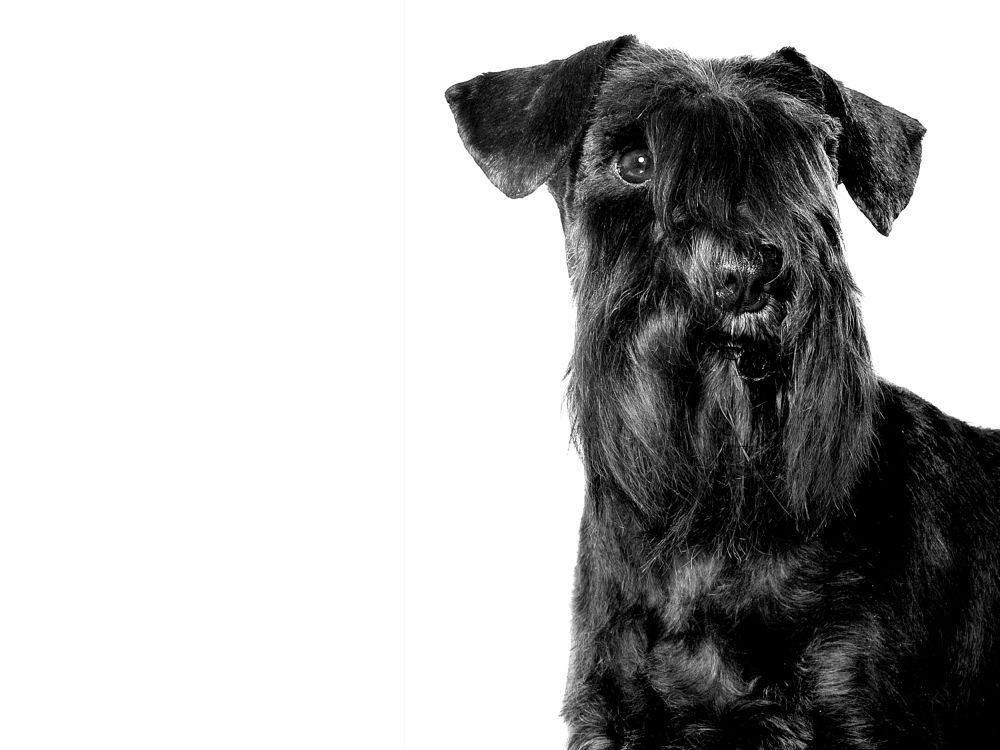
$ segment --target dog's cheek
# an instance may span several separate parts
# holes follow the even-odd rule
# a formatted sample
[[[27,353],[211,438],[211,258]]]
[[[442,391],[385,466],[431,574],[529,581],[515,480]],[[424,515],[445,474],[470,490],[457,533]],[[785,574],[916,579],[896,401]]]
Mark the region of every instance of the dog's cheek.
[[[580,190],[579,199],[580,235],[590,250],[588,260],[594,264],[592,270],[612,271],[617,263],[644,264],[651,260],[650,249],[655,216],[646,195],[638,191],[624,190],[592,180]]]

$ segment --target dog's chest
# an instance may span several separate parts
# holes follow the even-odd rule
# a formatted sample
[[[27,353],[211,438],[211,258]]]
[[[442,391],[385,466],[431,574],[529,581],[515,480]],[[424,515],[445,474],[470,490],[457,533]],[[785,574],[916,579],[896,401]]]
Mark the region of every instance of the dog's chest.
[[[663,578],[651,582],[647,629],[649,647],[646,670],[653,687],[675,695],[680,688],[698,698],[718,699],[745,694],[752,684],[785,680],[804,648],[811,621],[809,613],[816,610],[820,598],[817,589],[809,584],[800,559],[768,556],[738,562],[721,556],[694,555],[675,559],[663,568]]]

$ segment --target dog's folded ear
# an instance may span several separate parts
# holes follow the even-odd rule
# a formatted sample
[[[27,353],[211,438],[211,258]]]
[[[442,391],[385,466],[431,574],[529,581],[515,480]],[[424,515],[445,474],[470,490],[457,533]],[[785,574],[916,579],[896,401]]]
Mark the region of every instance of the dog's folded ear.
[[[467,149],[490,180],[509,197],[518,198],[532,193],[565,163],[585,126],[606,66],[620,52],[637,41],[633,36],[623,36],[585,48],[569,57],[530,67],[485,73],[447,88],[446,97],[457,123],[459,133]]]
[[[806,95],[840,122],[842,129],[837,157],[839,164],[839,178],[856,204],[881,234],[888,235],[894,221],[906,206],[912,195],[919,170],[921,157],[921,140],[926,130],[916,119],[845,86],[811,63],[792,47],[786,47],[770,55],[770,61],[783,64],[811,79],[807,82],[799,81],[797,93]],[[786,74],[784,83],[791,82]]]

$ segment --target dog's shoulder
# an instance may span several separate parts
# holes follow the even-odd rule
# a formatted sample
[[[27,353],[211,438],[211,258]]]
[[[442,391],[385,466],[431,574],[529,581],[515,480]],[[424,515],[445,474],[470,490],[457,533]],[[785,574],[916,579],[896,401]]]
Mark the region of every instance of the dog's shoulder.
[[[924,398],[901,386],[879,379],[881,401],[883,416],[902,427],[909,426],[919,432],[929,431],[928,437],[938,435],[949,441],[966,439],[976,442],[980,440],[990,443],[1000,445],[1000,430],[975,426],[946,413]]]
[[[942,482],[966,487],[978,485],[1000,500],[1000,430],[974,426],[944,412],[925,399],[900,386],[880,380],[879,425],[877,432],[877,450],[884,460],[894,463],[893,459],[901,461],[900,465],[922,474],[917,479],[932,486]]]

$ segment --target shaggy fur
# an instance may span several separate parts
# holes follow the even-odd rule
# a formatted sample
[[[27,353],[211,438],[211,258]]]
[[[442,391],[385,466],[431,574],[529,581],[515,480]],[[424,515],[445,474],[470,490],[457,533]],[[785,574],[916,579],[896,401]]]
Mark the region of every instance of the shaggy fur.
[[[574,599],[574,644],[564,708],[572,750],[679,748],[959,748],[990,732],[1000,701],[998,650],[1000,433],[970,427],[874,375],[843,248],[836,199],[838,182],[883,235],[908,202],[918,174],[923,128],[917,121],[833,80],[790,47],[762,59],[698,60],[622,37],[541,66],[481,75],[446,92],[465,145],[489,178],[510,197],[521,197],[545,183],[559,206],[578,316],[569,388],[575,435],[588,477]],[[724,272],[731,269],[767,269],[766,303],[758,312],[734,313],[718,302]],[[648,147],[654,166],[651,180],[635,186],[620,178],[616,165],[623,151]]]

